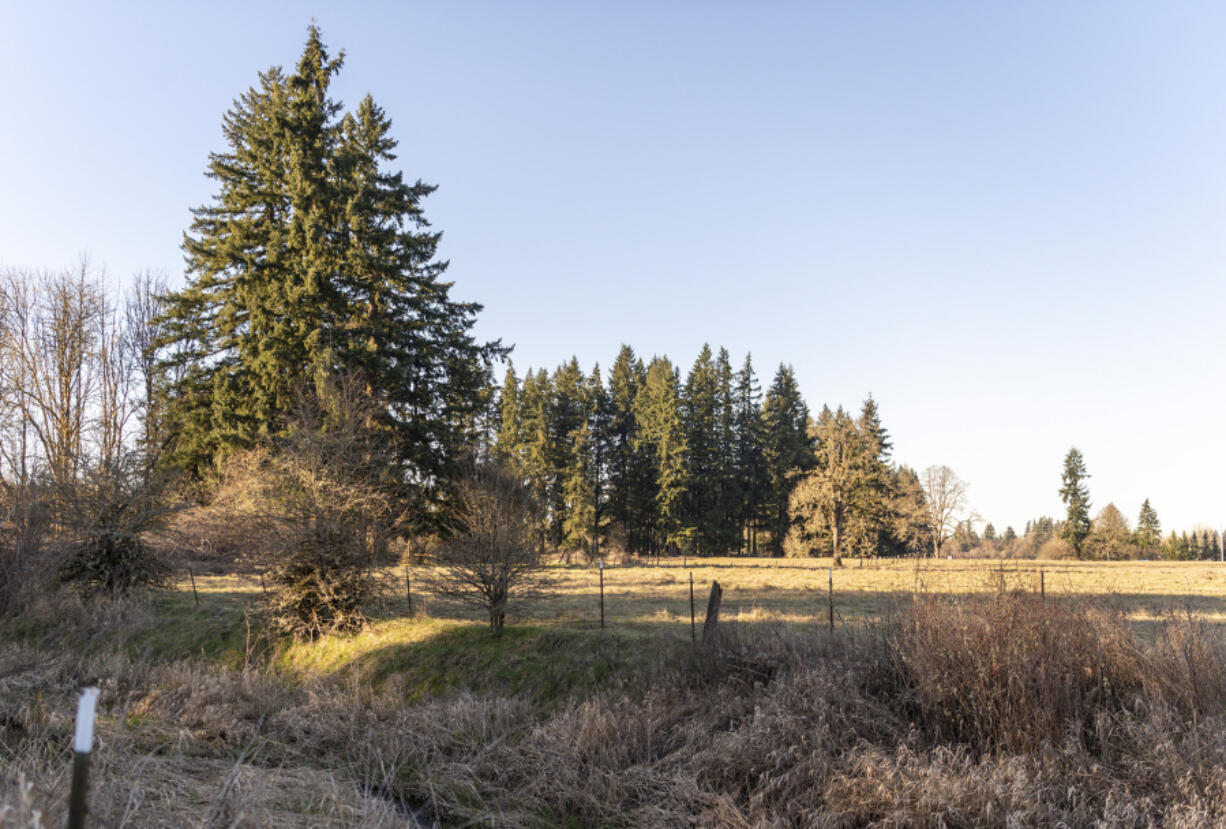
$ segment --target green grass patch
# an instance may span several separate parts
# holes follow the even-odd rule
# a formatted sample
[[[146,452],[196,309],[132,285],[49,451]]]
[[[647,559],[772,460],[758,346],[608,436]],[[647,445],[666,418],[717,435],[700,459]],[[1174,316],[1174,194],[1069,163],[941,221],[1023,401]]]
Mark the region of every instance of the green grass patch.
[[[498,638],[483,623],[440,619],[396,619],[377,623],[361,633],[287,644],[278,658],[279,667],[300,675],[337,674],[383,690],[393,684],[408,701],[418,701],[461,691],[524,697],[547,709],[573,698],[600,692],[632,692],[663,665],[670,664],[669,654],[689,649],[687,641],[653,626],[624,626],[614,629],[538,624],[509,625]]]
[[[224,593],[205,594],[198,607],[189,592],[167,591],[153,597],[154,623],[128,632],[124,645],[130,655],[156,662],[167,662],[185,659],[200,659],[227,667],[240,667],[249,649],[259,644],[262,623],[253,617],[249,631],[244,612],[248,607],[248,598]]]
[[[28,615],[0,622],[0,639],[24,643],[47,651],[63,651],[82,655],[97,652],[123,652],[134,659],[154,664],[197,658],[227,667],[241,666],[250,640],[259,643],[260,622],[253,620],[249,632],[245,620],[245,611],[249,606],[249,597],[224,593],[203,594],[198,606],[189,591],[165,590],[115,601],[97,600],[83,602],[68,595],[61,595]]]

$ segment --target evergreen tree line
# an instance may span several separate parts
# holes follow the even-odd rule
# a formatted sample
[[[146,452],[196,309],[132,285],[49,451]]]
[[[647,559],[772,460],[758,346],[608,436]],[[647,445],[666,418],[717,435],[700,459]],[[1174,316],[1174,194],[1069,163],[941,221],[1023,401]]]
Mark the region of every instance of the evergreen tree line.
[[[807,433],[808,411],[790,366],[781,365],[763,394],[750,355],[734,371],[727,349],[704,346],[683,381],[679,368],[665,355],[644,362],[629,345],[621,348],[606,379],[598,366],[585,373],[574,358],[553,370],[529,370],[521,380],[510,364],[499,396],[493,450],[527,482],[543,507],[537,543],[560,550],[595,555],[608,547],[642,555],[684,551],[693,554],[780,552],[789,522],[788,501],[794,482],[794,471],[811,463],[813,448]]]
[[[1092,520],[1083,541],[1080,557],[1099,560],[1118,560],[1144,558],[1162,558],[1174,560],[1222,560],[1223,540],[1221,532],[1205,527],[1179,533],[1173,531],[1163,538],[1157,512],[1146,498],[1139,511],[1135,529],[1113,503],[1107,504]],[[1000,535],[989,521],[980,535],[970,521],[959,522],[951,542],[952,551],[960,554],[986,556],[1001,555],[1020,558],[1035,558],[1045,556],[1060,556],[1073,551],[1068,545],[1068,521],[1048,516],[1041,516],[1026,522],[1020,537],[1010,526]]]
[[[763,394],[750,355],[734,370],[727,349],[704,346],[685,376],[666,355],[643,362],[630,346],[623,346],[606,378],[598,366],[585,373],[575,358],[553,370],[531,369],[521,378],[510,365],[499,396],[493,451],[511,465],[544,504],[537,540],[540,547],[595,555],[608,548],[634,553],[829,555],[834,548],[860,555],[893,555],[918,552],[931,543],[931,525],[919,474],[891,462],[891,442],[870,396],[858,418],[825,407],[814,421],[790,366],[781,365]]]

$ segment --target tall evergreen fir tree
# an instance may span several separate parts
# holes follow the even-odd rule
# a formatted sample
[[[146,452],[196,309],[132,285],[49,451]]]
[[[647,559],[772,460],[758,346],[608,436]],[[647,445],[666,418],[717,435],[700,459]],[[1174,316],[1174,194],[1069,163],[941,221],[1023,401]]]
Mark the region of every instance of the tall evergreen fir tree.
[[[599,364],[596,364],[588,379],[589,405],[588,419],[590,432],[589,451],[593,467],[592,476],[593,493],[592,534],[591,555],[599,556],[607,533],[609,432],[612,412],[609,396],[604,384]]]
[[[563,533],[560,546],[564,550],[568,563],[571,551],[580,550],[590,556],[595,554],[598,543],[597,528],[598,519],[597,488],[598,473],[593,448],[593,430],[590,423],[585,420],[572,434],[569,442],[570,460],[560,487],[564,508],[561,523]]]
[[[628,551],[638,553],[647,552],[650,547],[649,525],[654,507],[655,490],[652,460],[644,450],[640,440],[635,401],[644,384],[646,371],[629,346],[623,345],[610,371],[608,390],[607,464],[608,474],[608,514],[615,541]]]
[[[781,554],[790,523],[788,500],[795,485],[797,471],[804,472],[813,466],[813,442],[808,431],[809,413],[801,395],[792,368],[781,364],[763,401],[763,446],[768,484],[763,505],[765,520],[770,533],[770,550],[776,555]]]
[[[877,556],[888,543],[887,536],[890,526],[890,512],[894,499],[892,489],[893,479],[889,462],[892,446],[887,432],[881,422],[876,402],[871,395],[864,401],[856,426],[865,451],[857,508],[848,527],[849,550],[863,556]]]
[[[521,469],[521,457],[523,442],[521,414],[519,408],[519,382],[512,362],[508,360],[508,364],[499,398],[499,410],[498,429],[495,441],[495,449],[508,463],[510,468],[518,474]]]
[[[686,442],[685,463],[685,486],[682,502],[682,520],[694,542],[694,553],[701,554],[716,551],[721,539],[722,454],[720,440],[719,386],[713,354],[705,343],[687,378],[681,399],[681,414]]]
[[[637,446],[651,458],[654,482],[654,502],[648,528],[651,535],[650,551],[657,552],[670,545],[679,543],[682,538],[682,501],[686,488],[686,435],[681,413],[678,373],[667,357],[654,357],[649,365],[643,385],[635,401],[635,415],[638,426]]]
[[[887,512],[889,519],[883,551],[884,555],[915,555],[926,549],[932,534],[929,523],[925,493],[918,474],[910,467],[900,466],[892,471],[890,491],[891,501]]]
[[[167,298],[162,370],[178,379],[168,390],[167,417],[176,439],[167,460],[192,475],[204,475],[222,455],[280,432],[294,396],[305,386],[322,389],[337,375],[355,375],[364,380],[381,428],[388,433],[405,481],[433,496],[475,436],[478,420],[488,402],[491,362],[507,352],[496,343],[478,344],[469,333],[480,305],[453,301],[442,276],[447,264],[435,259],[439,235],[429,231],[420,203],[434,188],[419,182],[411,186],[383,166],[395,158],[389,120],[368,96],[354,112],[338,118],[343,107],[329,97],[330,83],[342,66],[342,57],[331,58],[314,26],[293,74],[275,68],[261,74],[257,85],[241,96],[222,122],[228,149],[211,155],[207,173],[219,186],[213,202],[197,209],[184,243],[188,267],[188,286]]]
[[[552,378],[552,397],[548,433],[549,481],[546,488],[551,495],[548,505],[551,522],[551,543],[560,550],[564,545],[568,506],[566,492],[567,482],[572,476],[572,465],[579,461],[573,444],[580,439],[580,431],[587,421],[588,411],[588,396],[585,379],[575,356],[569,361],[559,366]]]
[[[736,444],[735,472],[736,482],[736,517],[741,538],[740,549],[747,554],[756,556],[763,500],[769,482],[763,444],[763,425],[760,389],[753,369],[751,356],[747,354],[741,369],[736,374],[734,396],[734,432]]]
[[[713,547],[716,552],[726,554],[738,549],[740,527],[739,518],[740,486],[737,476],[737,458],[736,417],[734,387],[734,376],[729,353],[726,348],[720,347],[715,364],[717,427],[717,514],[718,520]]]
[[[570,460],[563,485],[565,507],[563,547],[564,551],[581,550],[590,557],[598,556],[604,531],[606,446],[608,426],[608,404],[598,364],[587,379],[583,388],[583,404],[582,421],[571,433],[569,440]]]
[[[1067,513],[1062,535],[1073,549],[1079,559],[1082,555],[1083,544],[1091,529],[1089,490],[1084,482],[1090,477],[1080,452],[1074,446],[1065,457],[1060,495],[1067,508]]]
[[[1154,555],[1157,551],[1161,543],[1161,525],[1156,511],[1151,505],[1149,499],[1145,499],[1140,509],[1135,534],[1136,543],[1142,556],[1146,557]]]
[[[519,394],[520,432],[521,440],[519,451],[520,473],[527,482],[535,500],[541,509],[538,542],[542,547],[549,536],[550,516],[546,511],[549,504],[553,503],[552,450],[550,427],[553,404],[553,391],[547,372],[543,369],[527,372]]]

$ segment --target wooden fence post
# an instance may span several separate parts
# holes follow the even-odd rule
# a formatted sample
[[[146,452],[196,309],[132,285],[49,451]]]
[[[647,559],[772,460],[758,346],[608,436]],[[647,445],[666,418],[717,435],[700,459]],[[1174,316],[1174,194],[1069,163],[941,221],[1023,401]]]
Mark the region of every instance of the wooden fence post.
[[[1040,573],[1040,590],[1041,600],[1045,601],[1045,573],[1041,568]]]
[[[189,576],[191,580],[192,589],[195,602],[195,606],[199,607],[199,599],[194,579],[194,575],[193,568],[189,566]]]
[[[406,595],[408,607],[408,615],[413,616],[413,606],[411,588],[411,577],[409,569],[406,567],[405,571],[406,591]]]
[[[704,644],[714,642],[717,631],[719,611],[722,598],[722,589],[718,582],[713,580],[709,598],[706,618],[704,622],[704,631],[703,640]]]
[[[833,568],[832,565],[829,569],[829,589],[828,593],[829,599],[828,609],[829,619],[829,629],[832,634],[834,631],[834,613],[833,590]]]
[[[604,593],[604,578],[603,573],[604,569],[603,558],[599,562],[600,590],[600,625],[601,629],[605,629]]]
[[[691,634],[692,644],[696,643],[695,605],[693,576],[692,571],[689,574],[689,594],[690,604],[691,626]]]

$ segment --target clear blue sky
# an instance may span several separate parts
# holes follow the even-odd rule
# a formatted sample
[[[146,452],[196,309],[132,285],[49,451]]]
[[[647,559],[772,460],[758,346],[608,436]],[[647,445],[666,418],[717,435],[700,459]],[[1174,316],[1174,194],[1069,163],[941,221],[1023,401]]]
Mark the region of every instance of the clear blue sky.
[[[181,237],[192,207],[210,198],[206,154],[222,148],[221,116],[264,67],[295,63],[311,18],[348,58],[335,94],[350,105],[369,90],[393,119],[406,175],[442,185],[425,207],[444,239],[457,297],[485,302],[478,333],[514,343],[516,367],[553,366],[572,355],[607,367],[623,341],[645,356],[666,352],[687,369],[703,342],[727,345],[737,362],[751,349],[765,385],[780,360],[794,364],[809,405],[857,405],[871,391],[904,464],[947,464],[970,483],[972,504],[999,528],[1063,510],[1057,495],[1062,457],[1075,444],[1086,456],[1095,511],[1112,500],[1132,519],[1149,496],[1167,529],[1226,523],[1223,494],[1226,322],[1226,8],[1219,3],[934,4],[386,3],[30,4],[0,1],[0,265],[62,267],[85,251],[117,278],[148,267],[182,278]]]

